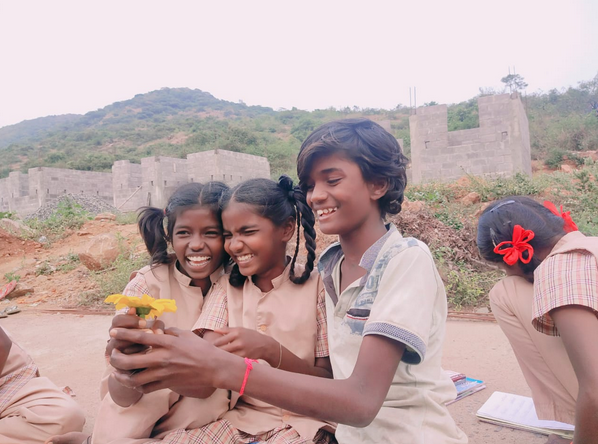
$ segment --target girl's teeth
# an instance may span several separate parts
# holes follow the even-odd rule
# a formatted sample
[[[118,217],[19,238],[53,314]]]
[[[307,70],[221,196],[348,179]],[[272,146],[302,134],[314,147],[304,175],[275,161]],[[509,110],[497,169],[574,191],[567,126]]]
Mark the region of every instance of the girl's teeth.
[[[203,263],[211,259],[208,257],[187,257],[187,260],[192,263],[197,264]]]
[[[237,256],[237,259],[240,261],[245,261],[250,259],[254,256],[251,254],[247,254],[249,255]]]

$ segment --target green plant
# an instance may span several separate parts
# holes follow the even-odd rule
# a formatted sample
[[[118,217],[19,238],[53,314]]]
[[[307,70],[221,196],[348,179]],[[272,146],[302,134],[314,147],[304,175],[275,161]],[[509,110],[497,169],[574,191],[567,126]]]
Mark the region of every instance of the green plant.
[[[480,196],[482,201],[486,201],[498,199],[508,196],[519,195],[539,195],[544,189],[540,182],[529,177],[521,173],[516,173],[516,175],[510,178],[499,177],[494,179],[484,179],[470,175],[468,177],[472,185],[473,191],[477,192]]]
[[[460,230],[463,228],[463,224],[461,220],[457,217],[449,212],[445,210],[434,213],[434,217],[444,223],[444,224],[453,228],[456,230]]]
[[[120,213],[116,215],[116,223],[120,225],[126,225],[133,224],[137,223],[137,213],[135,212],[129,212],[125,213]]]
[[[76,268],[80,265],[80,260],[78,254],[72,253],[68,253],[66,257],[62,258],[58,265],[56,267],[56,271],[67,272],[71,271]]]
[[[14,281],[19,282],[21,276],[13,272],[9,272],[4,274],[4,278],[7,282],[11,282]]]
[[[405,195],[410,201],[423,201],[429,203],[444,203],[455,199],[455,194],[454,189],[447,184],[443,183],[430,183],[426,184],[416,185],[406,188]]]
[[[42,236],[46,236],[49,241],[58,239],[65,235],[67,230],[80,228],[86,221],[92,218],[90,214],[79,204],[69,199],[66,199],[59,202],[56,210],[45,220],[33,219],[26,221],[26,224],[34,231],[28,236],[36,239]]]
[[[36,276],[43,275],[50,275],[56,271],[56,267],[55,267],[48,261],[43,261],[42,263],[36,266],[36,273],[35,271]]]
[[[564,150],[556,148],[551,148],[548,152],[546,159],[544,161],[545,165],[551,168],[555,169],[560,167],[564,160],[566,154]]]
[[[11,211],[5,212],[0,211],[0,219],[15,219],[16,217],[16,213]]]
[[[92,292],[88,292],[82,296],[80,303],[84,305],[97,304],[102,303],[107,296],[111,294],[121,293],[129,281],[130,274],[148,264],[148,257],[145,255],[141,256],[137,256],[128,251],[124,251],[119,255],[110,268],[96,272],[92,272],[91,278],[97,285],[98,289]]]

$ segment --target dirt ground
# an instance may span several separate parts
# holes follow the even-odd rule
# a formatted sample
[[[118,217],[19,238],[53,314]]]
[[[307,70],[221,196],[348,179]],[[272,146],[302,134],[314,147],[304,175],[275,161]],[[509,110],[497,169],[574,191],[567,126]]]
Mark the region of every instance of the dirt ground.
[[[67,385],[72,388],[87,417],[86,431],[91,431],[99,402],[98,383],[104,369],[103,353],[111,317],[106,315],[90,314],[89,308],[80,306],[81,294],[96,289],[88,271],[82,264],[73,269],[60,268],[61,264],[68,262],[68,257],[83,251],[92,236],[106,232],[119,233],[127,245],[138,251],[143,248],[138,235],[136,225],[119,225],[111,221],[89,221],[79,230],[67,233],[65,237],[49,246],[14,237],[0,229],[0,278],[7,273],[15,273],[21,277],[18,288],[31,288],[33,293],[0,301],[0,310],[9,305],[18,305],[22,312],[0,320],[0,325],[8,329],[22,346],[27,349],[36,361],[42,374],[49,377],[60,386]],[[544,436],[479,422],[474,414],[495,390],[530,396],[529,392],[509,344],[495,322],[453,321],[448,323],[443,365],[447,369],[461,372],[471,377],[484,380],[488,388],[453,404],[449,408],[459,426],[467,433],[472,444],[506,444],[517,443],[542,444],[547,441]],[[58,268],[50,274],[39,274],[39,267],[48,264]],[[319,250],[335,238],[320,236]],[[415,226],[418,219],[403,221]],[[468,245],[463,244],[462,251],[468,250]],[[487,314],[477,318],[492,318]]]
[[[12,299],[10,303],[22,306],[29,306],[34,303],[41,307],[50,308],[76,307],[80,303],[81,295],[96,288],[95,284],[89,277],[89,270],[79,263],[76,268],[66,271],[56,271],[50,274],[39,274],[39,267],[48,264],[55,267],[68,262],[68,256],[84,251],[86,245],[91,237],[108,232],[120,234],[127,246],[141,246],[136,224],[120,225],[112,221],[99,221],[91,220],[83,225],[81,229],[67,233],[65,237],[49,245],[43,245],[33,241],[20,239],[8,233],[0,228],[0,286],[7,282],[2,277],[7,273],[13,273],[20,276],[18,287],[31,289],[34,291],[24,296]]]
[[[104,370],[103,353],[111,316],[53,313],[48,313],[37,308],[23,307],[23,312],[0,320],[0,326],[8,329],[15,338],[35,359],[42,374],[50,378],[60,386],[68,385],[76,394],[75,398],[84,409],[87,417],[86,431],[92,430],[94,418],[99,403],[98,382]],[[479,422],[474,414],[494,391],[502,391],[529,396],[529,392],[509,344],[495,322],[448,321],[443,364],[444,368],[462,372],[472,377],[484,380],[488,388],[452,404],[449,409],[458,424],[469,437],[471,444],[541,444],[547,442],[545,436]]]

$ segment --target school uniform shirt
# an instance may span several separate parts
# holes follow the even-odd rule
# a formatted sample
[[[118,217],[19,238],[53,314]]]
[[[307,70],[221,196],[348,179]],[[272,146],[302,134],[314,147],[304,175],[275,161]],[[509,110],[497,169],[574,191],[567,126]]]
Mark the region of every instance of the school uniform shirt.
[[[7,444],[38,444],[45,441],[50,436],[75,431],[79,432],[83,429],[85,418],[83,411],[72,398],[61,390],[46,377],[39,376],[38,368],[28,353],[17,344],[6,330],[4,330],[12,342],[8,357],[4,366],[0,371],[0,443]]]
[[[138,402],[128,407],[120,407],[108,395],[108,377],[115,369],[109,365],[100,386],[101,402],[97,415],[92,436],[92,444],[105,444],[115,441],[124,444],[135,443],[142,438],[161,438],[173,430],[200,427],[217,420],[229,407],[228,390],[216,390],[209,398],[201,399],[182,396],[169,389],[164,389],[144,395]],[[159,318],[167,327],[175,327],[185,330],[190,330],[199,317],[204,303],[204,297],[200,287],[191,286],[191,279],[179,271],[176,260],[171,263],[145,267],[131,274],[131,280],[123,291],[123,295],[139,297],[145,294],[157,299],[175,299],[177,307],[176,312],[163,313]],[[224,292],[217,282],[223,274],[223,268],[219,267],[210,277],[212,285],[206,297],[215,292]]]
[[[12,342],[8,356],[4,366],[0,371],[0,412],[9,404],[13,395],[32,379],[39,376],[38,369],[31,357],[15,342],[7,330],[3,329],[6,334]]]
[[[365,276],[351,284],[340,294],[340,266],[344,257],[340,244],[332,244],[322,255],[318,266],[326,289],[326,306],[330,357],[335,379],[346,379],[352,375],[364,335],[380,335],[404,344],[406,347],[382,407],[371,424],[363,429],[339,424],[335,433],[339,444],[389,443],[432,444],[467,443],[467,437],[456,425],[445,406],[446,402],[456,398],[455,386],[441,369],[441,355],[445,332],[447,304],[444,288],[427,245],[413,238],[403,238],[394,225],[388,224],[386,233],[364,253],[359,265],[367,271]]]
[[[213,330],[227,326],[248,328],[272,337],[295,355],[314,366],[316,358],[328,356],[327,335],[324,290],[317,272],[313,273],[306,282],[300,285],[294,284],[289,278],[290,264],[280,276],[272,280],[273,289],[265,294],[250,279],[246,280],[242,288],[233,287],[228,281],[228,276],[221,277],[222,286],[226,286],[226,292],[213,293],[207,300],[203,311],[193,330],[202,333],[206,330]],[[233,392],[231,396],[231,410],[222,416],[237,429],[252,435],[258,435],[282,427],[290,425],[305,439],[313,439],[321,427],[332,431],[328,423],[296,414],[279,408],[245,395],[239,398],[238,393]],[[296,265],[295,272],[298,277],[303,271],[302,267]]]
[[[130,281],[123,292],[124,295],[141,297],[144,293],[156,299],[172,299],[176,301],[177,309],[175,313],[167,312],[162,314],[159,318],[168,327],[175,327],[189,331],[200,316],[205,298],[200,287],[191,286],[191,278],[179,271],[177,259],[169,264],[162,264],[144,267],[138,271],[131,274]],[[223,267],[220,267],[211,274],[210,278],[212,285],[206,297],[212,292],[217,290],[219,278],[224,274]]]
[[[537,268],[534,273],[534,293],[533,318],[532,323],[537,330],[545,334],[554,336],[559,335],[558,331],[549,313],[553,309],[569,305],[579,305],[591,308],[598,317],[598,237],[587,237],[577,230],[563,236],[557,243],[546,258]]]
[[[534,284],[519,276],[505,276],[488,292],[492,312],[503,332],[507,336],[525,379],[530,389],[538,419],[559,421],[573,424],[575,420],[575,410],[579,387],[577,378],[561,338],[543,334],[535,329],[531,321],[534,296]]]

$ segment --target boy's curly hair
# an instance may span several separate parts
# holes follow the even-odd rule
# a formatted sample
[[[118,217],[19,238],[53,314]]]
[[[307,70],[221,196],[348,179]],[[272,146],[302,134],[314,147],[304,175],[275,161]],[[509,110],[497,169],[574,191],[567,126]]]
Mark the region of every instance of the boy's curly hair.
[[[341,153],[359,166],[365,181],[372,182],[379,180],[385,180],[388,184],[388,189],[386,193],[378,202],[382,218],[389,214],[399,214],[404,198],[404,191],[407,185],[406,170],[408,159],[404,156],[396,138],[375,122],[367,119],[347,119],[330,122],[322,125],[311,133],[302,144],[297,161],[297,170],[301,188],[306,192],[307,188],[306,183],[309,178],[313,164],[316,159],[336,153]]]

